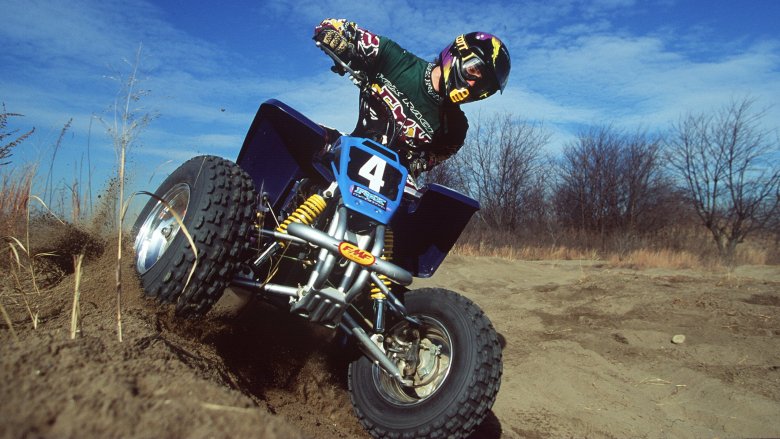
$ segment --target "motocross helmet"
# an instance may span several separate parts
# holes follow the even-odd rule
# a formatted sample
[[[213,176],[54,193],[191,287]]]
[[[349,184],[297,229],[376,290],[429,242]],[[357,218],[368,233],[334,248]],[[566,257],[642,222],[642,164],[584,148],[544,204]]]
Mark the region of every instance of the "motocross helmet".
[[[459,36],[441,52],[437,60],[442,70],[442,79],[445,95],[454,103],[459,104],[481,100],[505,88],[510,70],[510,57],[507,47],[496,37],[490,34],[481,32],[473,32]]]

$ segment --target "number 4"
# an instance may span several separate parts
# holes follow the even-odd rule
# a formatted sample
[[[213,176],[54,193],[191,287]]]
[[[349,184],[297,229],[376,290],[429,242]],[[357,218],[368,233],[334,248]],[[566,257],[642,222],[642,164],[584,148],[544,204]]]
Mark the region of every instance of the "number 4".
[[[359,170],[358,175],[368,180],[370,189],[376,192],[380,192],[385,183],[384,176],[385,169],[387,162],[377,156],[372,156]]]

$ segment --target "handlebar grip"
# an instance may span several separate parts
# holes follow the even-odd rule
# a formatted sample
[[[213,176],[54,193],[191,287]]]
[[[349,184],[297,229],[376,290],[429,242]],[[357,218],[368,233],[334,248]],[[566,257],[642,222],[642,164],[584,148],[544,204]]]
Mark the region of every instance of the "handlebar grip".
[[[343,76],[347,73],[346,72],[342,67],[341,69],[338,65],[334,65],[330,67],[331,71],[341,76]]]

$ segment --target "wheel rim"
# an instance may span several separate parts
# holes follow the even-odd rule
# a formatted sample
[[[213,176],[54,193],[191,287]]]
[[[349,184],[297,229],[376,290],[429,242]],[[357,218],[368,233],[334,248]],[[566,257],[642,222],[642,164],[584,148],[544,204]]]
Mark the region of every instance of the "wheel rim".
[[[186,214],[190,198],[190,187],[185,183],[179,183],[170,189],[157,203],[149,214],[139,230],[134,246],[136,254],[136,269],[142,274],[149,270],[163,255],[178,234],[181,228],[173,213],[174,212],[183,220]]]
[[[405,344],[398,339],[397,334],[415,330],[408,322],[404,321],[393,327],[386,343],[386,348],[395,362],[406,378],[414,381],[414,385],[410,386],[401,385],[397,380],[387,374],[377,365],[373,365],[373,378],[374,384],[379,392],[385,399],[394,404],[404,406],[411,406],[419,404],[432,396],[442,387],[450,372],[453,355],[453,344],[450,334],[442,323],[432,317],[424,316],[416,316],[423,323],[418,329],[419,333],[417,354],[419,359],[415,364],[407,361],[408,350],[404,352],[400,345]]]

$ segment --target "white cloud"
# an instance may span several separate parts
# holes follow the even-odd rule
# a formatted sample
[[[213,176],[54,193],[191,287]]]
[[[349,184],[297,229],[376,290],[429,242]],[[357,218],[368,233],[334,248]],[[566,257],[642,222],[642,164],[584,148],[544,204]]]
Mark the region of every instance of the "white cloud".
[[[656,37],[608,35],[583,35],[564,46],[539,48],[527,52],[527,56],[516,64],[524,78],[515,77],[565,110],[574,107],[574,121],[585,124],[629,124],[664,125],[684,111],[705,111],[727,102],[731,97],[750,94],[758,95],[768,104],[780,102],[780,78],[777,74],[780,62],[777,43],[762,43],[750,47],[742,53],[724,54],[720,58],[704,62],[695,60],[691,54],[669,50],[664,40]],[[545,119],[560,120],[566,115],[550,111],[550,106],[541,106]]]

